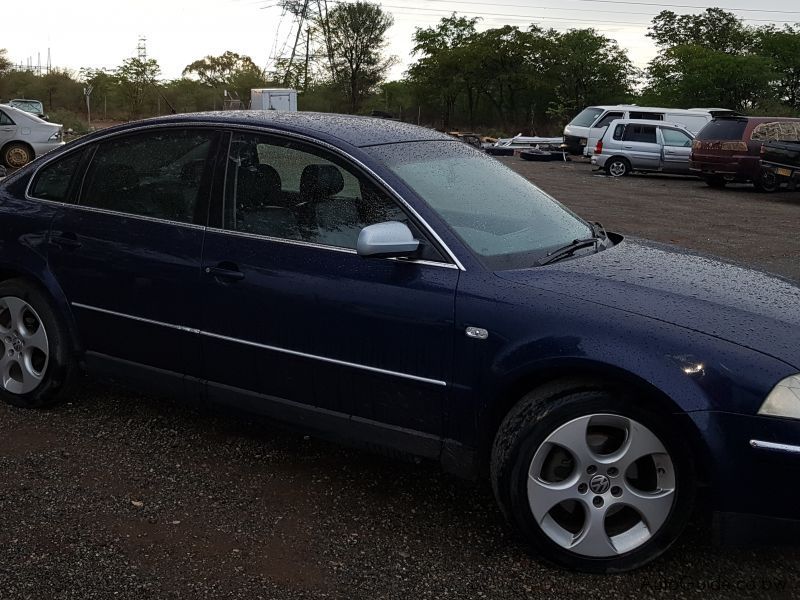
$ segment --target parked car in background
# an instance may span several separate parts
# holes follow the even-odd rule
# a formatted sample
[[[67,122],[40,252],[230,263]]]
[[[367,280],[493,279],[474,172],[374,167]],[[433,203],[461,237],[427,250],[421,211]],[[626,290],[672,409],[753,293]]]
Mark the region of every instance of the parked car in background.
[[[30,162],[35,158],[63,145],[63,128],[61,124],[49,123],[32,114],[9,105],[0,105],[0,162],[11,168],[19,168]]]
[[[728,541],[784,539],[798,543],[797,482],[800,474],[800,288],[772,276],[642,240],[626,238],[580,218],[502,163],[447,135],[411,125],[353,116],[269,111],[171,115],[92,133],[5,178],[0,188],[0,397],[17,407],[40,408],[61,400],[79,368],[130,379],[167,393],[232,404],[350,444],[438,461],[451,474],[489,478],[502,513],[539,554],[566,568],[614,573],[638,567],[666,552],[689,522],[700,485]]]
[[[693,172],[702,177],[710,187],[724,187],[728,182],[751,183],[759,190],[770,188],[772,183],[764,178],[760,160],[761,146],[767,141],[800,141],[800,118],[728,116],[714,118],[696,137],[693,143],[690,166]]]
[[[693,137],[692,133],[678,124],[652,120],[616,119],[604,128],[604,135],[597,141],[591,160],[592,164],[604,170],[609,176],[620,177],[635,171],[648,172],[659,172],[679,174],[690,174],[689,161]]]
[[[585,109],[574,118],[564,129],[564,141],[569,152],[573,154],[580,154],[591,153],[597,140],[603,134],[600,130],[616,119],[649,120],[658,120],[678,123],[684,128],[696,134],[712,119],[715,114],[732,113],[729,109],[709,108],[675,109],[671,108],[647,107],[632,105],[614,105],[610,106],[592,106]]]
[[[30,99],[13,99],[8,102],[9,105],[29,113],[33,114],[42,119],[46,119],[43,103],[41,101]]]
[[[781,185],[787,184],[795,190],[800,184],[800,142],[778,141],[764,143],[761,148],[760,157],[762,171],[761,184],[764,191],[769,192],[777,190]]]

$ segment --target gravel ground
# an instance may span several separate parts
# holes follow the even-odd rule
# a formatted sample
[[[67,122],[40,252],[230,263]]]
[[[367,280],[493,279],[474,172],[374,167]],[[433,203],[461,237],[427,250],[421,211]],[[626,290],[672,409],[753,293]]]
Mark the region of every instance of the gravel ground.
[[[140,394],[89,379],[82,381],[67,404],[46,412],[27,412],[0,405],[0,599],[181,598],[346,598],[350,599],[485,598],[509,599],[548,598],[792,598],[800,583],[800,548],[713,548],[705,520],[700,514],[674,549],[656,563],[634,573],[603,577],[570,573],[541,564],[505,526],[486,483],[466,483],[441,473],[435,464],[398,462],[282,430],[263,420]],[[800,242],[788,225],[798,223],[800,199],[790,192],[766,197],[740,190],[717,192],[691,180],[650,176],[613,180],[592,176],[587,164],[509,163],[583,215],[602,221],[611,229],[712,252],[800,279]]]

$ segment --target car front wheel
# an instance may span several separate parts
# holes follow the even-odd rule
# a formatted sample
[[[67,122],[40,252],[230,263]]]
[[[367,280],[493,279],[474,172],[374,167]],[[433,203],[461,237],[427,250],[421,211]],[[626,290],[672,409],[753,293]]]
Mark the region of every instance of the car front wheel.
[[[53,404],[60,399],[75,370],[75,361],[67,331],[47,296],[35,286],[22,279],[12,279],[0,283],[0,369],[0,398],[15,406],[26,408],[42,408]]]
[[[675,440],[663,417],[640,409],[641,400],[603,389],[581,389],[574,387],[550,387],[530,393],[509,413],[498,431],[492,453],[492,481],[496,497],[506,517],[542,557],[565,568],[600,573],[631,570],[659,557],[674,541],[688,522],[694,497],[695,483],[693,464],[685,445]]]

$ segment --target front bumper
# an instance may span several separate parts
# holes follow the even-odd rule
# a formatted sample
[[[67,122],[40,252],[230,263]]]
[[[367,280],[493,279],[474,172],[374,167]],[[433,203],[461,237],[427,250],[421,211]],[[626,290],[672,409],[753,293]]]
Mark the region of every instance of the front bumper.
[[[697,412],[688,414],[707,444],[709,455],[707,467],[711,485],[710,498],[715,516],[715,538],[724,543],[800,543],[800,503],[798,499],[800,476],[800,422],[790,419],[717,412]]]
[[[570,154],[577,155],[582,155],[587,141],[586,137],[581,137],[572,135],[568,135],[564,134],[564,144],[567,150]]]

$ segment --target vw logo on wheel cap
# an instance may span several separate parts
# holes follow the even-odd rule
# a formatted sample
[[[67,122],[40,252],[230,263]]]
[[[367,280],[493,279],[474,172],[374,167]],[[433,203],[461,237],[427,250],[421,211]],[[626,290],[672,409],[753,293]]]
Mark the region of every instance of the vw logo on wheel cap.
[[[604,494],[609,490],[610,486],[610,481],[607,476],[599,474],[593,477],[590,481],[589,486],[592,492],[596,494]]]

